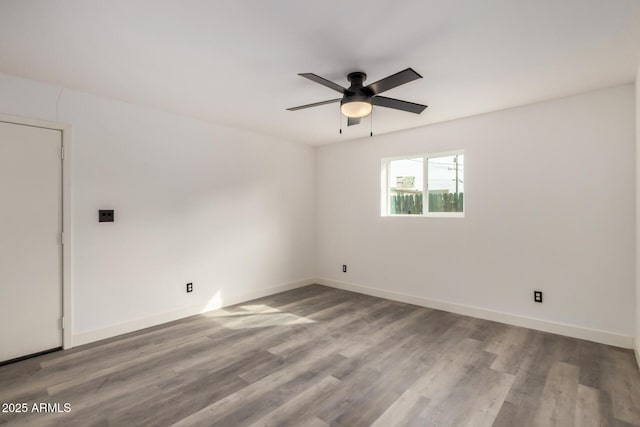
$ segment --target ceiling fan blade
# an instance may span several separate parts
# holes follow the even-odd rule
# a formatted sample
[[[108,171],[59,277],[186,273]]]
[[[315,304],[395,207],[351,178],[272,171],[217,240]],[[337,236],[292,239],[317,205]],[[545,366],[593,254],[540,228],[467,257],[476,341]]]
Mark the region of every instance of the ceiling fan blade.
[[[389,76],[378,81],[370,84],[363,89],[370,92],[373,96],[383,92],[423,77],[411,68],[408,68],[404,70]]]
[[[385,107],[414,113],[419,114],[428,107],[425,105],[419,104],[381,96],[374,96],[372,99],[372,103],[373,105]]]
[[[309,108],[323,105],[337,102],[341,101],[342,98],[336,98],[338,99],[334,99],[315,103],[299,106],[295,107],[287,108],[288,111],[295,111],[297,110]]]
[[[348,117],[347,124],[349,126],[360,124],[361,120],[360,118],[356,118]]]
[[[320,84],[334,90],[343,94],[348,91],[347,89],[335,83],[321,77],[312,73],[299,73],[299,75]]]

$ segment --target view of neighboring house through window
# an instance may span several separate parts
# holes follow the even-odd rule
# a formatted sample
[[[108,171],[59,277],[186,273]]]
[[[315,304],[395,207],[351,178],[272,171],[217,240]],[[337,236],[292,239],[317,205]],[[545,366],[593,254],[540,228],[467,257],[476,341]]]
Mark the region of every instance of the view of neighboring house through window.
[[[383,159],[383,177],[385,181],[383,195],[383,215],[455,216],[462,216],[464,212],[464,155],[462,151],[431,155],[411,156],[404,158]]]
[[[390,198],[389,203],[389,214],[422,215],[423,211],[424,179],[423,180],[424,166],[424,159],[421,157],[393,160],[389,162],[388,172],[390,177],[389,182],[389,194]]]

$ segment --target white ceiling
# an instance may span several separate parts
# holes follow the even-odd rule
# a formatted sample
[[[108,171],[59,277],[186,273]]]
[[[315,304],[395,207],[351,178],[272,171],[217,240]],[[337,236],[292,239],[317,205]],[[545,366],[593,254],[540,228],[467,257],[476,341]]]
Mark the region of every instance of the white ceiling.
[[[358,70],[366,71],[369,83],[411,66],[425,78],[384,93],[388,96],[430,105],[421,116],[375,107],[373,133],[386,133],[633,81],[640,52],[640,0],[486,0],[396,1],[210,0],[167,1],[93,0],[0,0],[0,71],[160,109],[310,144],[320,144],[362,137],[369,134],[369,120],[339,132],[339,107],[337,103],[291,113],[285,108],[339,97],[338,93],[296,75],[310,71],[347,87],[346,73]]]

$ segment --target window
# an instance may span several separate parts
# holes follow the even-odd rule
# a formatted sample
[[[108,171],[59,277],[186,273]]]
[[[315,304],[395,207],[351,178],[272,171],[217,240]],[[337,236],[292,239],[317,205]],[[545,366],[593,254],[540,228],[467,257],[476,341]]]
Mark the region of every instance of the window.
[[[439,216],[460,217],[464,216],[464,155],[462,150],[455,152],[384,159],[382,163],[382,216]]]

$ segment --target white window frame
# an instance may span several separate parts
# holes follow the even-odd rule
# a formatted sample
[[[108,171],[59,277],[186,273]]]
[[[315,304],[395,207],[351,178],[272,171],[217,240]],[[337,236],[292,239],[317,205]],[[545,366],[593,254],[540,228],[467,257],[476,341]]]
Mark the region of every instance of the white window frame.
[[[428,217],[451,218],[464,218],[466,211],[466,193],[463,199],[463,212],[429,212],[429,200],[428,193],[429,189],[428,164],[428,160],[433,158],[444,157],[459,155],[464,155],[464,149],[450,151],[431,153],[423,153],[411,155],[406,155],[383,158],[381,162],[381,217]],[[389,164],[393,161],[408,159],[413,159],[417,158],[423,158],[423,214],[390,214],[390,196],[389,192],[390,184]]]

